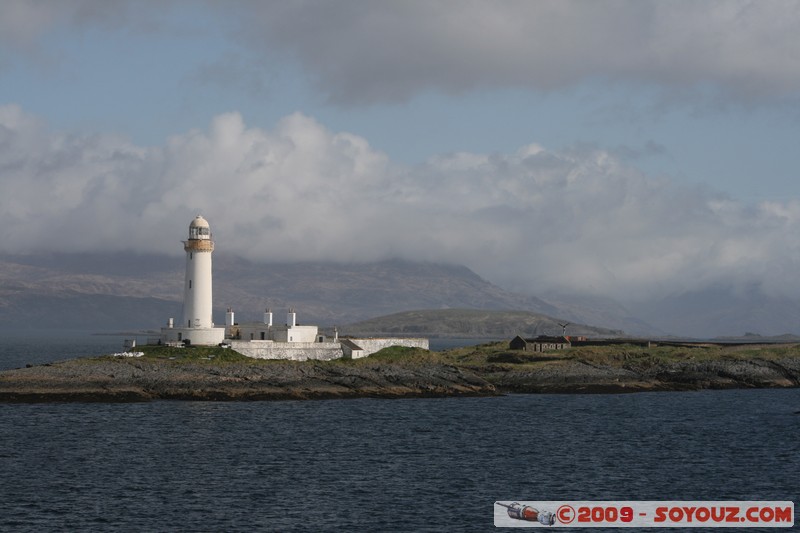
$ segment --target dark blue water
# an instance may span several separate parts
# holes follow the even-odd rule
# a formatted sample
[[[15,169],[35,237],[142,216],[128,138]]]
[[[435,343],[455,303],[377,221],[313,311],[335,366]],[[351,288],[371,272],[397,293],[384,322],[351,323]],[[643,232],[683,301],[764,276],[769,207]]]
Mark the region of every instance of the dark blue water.
[[[800,389],[609,395],[520,395],[497,398],[226,403],[160,402],[137,404],[0,404],[0,531],[493,531],[493,502],[504,500],[800,500]]]
[[[0,405],[0,530],[40,531],[45,530],[242,530],[477,531],[492,528],[494,500],[624,499],[667,500],[795,500],[800,496],[800,414],[800,390],[714,391],[691,393],[654,393],[618,396],[515,396],[481,399],[374,400],[244,403],[196,403]]]

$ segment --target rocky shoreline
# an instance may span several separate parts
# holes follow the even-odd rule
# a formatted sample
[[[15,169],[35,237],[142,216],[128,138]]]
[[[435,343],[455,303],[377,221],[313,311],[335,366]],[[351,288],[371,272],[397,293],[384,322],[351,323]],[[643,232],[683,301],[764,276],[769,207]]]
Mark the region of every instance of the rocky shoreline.
[[[632,364],[616,365],[564,357],[551,356],[525,360],[518,363],[492,359],[481,365],[456,365],[431,357],[424,360],[326,361],[267,361],[249,362],[175,361],[144,358],[131,359],[106,357],[72,360],[0,372],[0,402],[127,402],[160,400],[250,401],[257,400],[295,400],[374,397],[393,398],[462,396],[488,396],[512,393],[611,393],[739,388],[800,387],[800,357],[786,357],[778,359],[733,359],[693,360],[643,365]]]
[[[492,382],[498,391],[524,393],[619,393],[653,391],[678,391],[712,389],[771,388],[787,388],[800,386],[800,357],[789,357],[776,360],[758,359],[725,359],[661,363],[638,368],[634,365],[618,366],[596,364],[588,361],[566,360],[556,365],[546,365],[533,369],[510,369],[506,367],[483,373],[483,377]]]
[[[293,400],[374,397],[391,398],[492,395],[497,393],[491,384],[456,367],[445,365],[433,365],[415,368],[398,365],[348,365],[339,363],[270,361],[266,364],[237,363],[185,362],[101,358],[86,360],[80,359],[0,372],[0,402],[39,402],[62,401],[101,402],[126,402],[158,400],[208,400],[212,401]]]

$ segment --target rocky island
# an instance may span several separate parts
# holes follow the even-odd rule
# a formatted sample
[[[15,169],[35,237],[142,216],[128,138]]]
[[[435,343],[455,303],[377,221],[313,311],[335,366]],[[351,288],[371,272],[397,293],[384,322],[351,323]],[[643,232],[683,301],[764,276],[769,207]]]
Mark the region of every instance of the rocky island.
[[[640,347],[631,345],[580,347],[567,350],[534,353],[508,350],[508,343],[496,343],[437,352],[411,348],[391,347],[362,360],[288,361],[249,359],[228,349],[201,347],[188,348],[146,347],[141,358],[107,356],[76,359],[0,372],[0,402],[96,401],[111,402],[162,400],[288,400],[371,397],[394,398],[452,396],[482,396],[512,393],[607,393],[734,388],[793,387],[800,385],[800,346],[795,344],[746,346]]]

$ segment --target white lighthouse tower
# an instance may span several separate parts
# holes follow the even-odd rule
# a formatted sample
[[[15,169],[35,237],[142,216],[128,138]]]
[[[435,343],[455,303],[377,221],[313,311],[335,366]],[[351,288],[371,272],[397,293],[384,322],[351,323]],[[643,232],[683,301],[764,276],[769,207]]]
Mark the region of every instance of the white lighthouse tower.
[[[189,239],[183,243],[186,254],[186,262],[183,317],[182,326],[189,328],[213,328],[212,313],[212,253],[214,249],[214,243],[211,239],[210,227],[208,223],[203,217],[198,215],[191,223],[189,229]]]
[[[189,225],[189,240],[183,241],[186,258],[183,313],[182,320],[177,327],[173,327],[171,318],[169,327],[163,329],[164,341],[208,345],[223,342],[225,335],[225,327],[214,327],[212,316],[213,309],[212,288],[212,254],[214,247],[209,224],[202,216],[198,215]]]

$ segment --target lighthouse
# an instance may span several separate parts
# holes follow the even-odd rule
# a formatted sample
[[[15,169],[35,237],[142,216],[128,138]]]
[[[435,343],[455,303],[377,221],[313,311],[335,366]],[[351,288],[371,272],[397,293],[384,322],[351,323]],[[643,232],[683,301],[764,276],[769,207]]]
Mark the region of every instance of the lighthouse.
[[[162,335],[165,341],[207,345],[221,343],[225,337],[225,327],[214,327],[212,315],[213,309],[212,286],[212,256],[214,245],[209,224],[206,219],[199,215],[190,222],[188,239],[183,242],[186,259],[182,321],[175,326],[171,318],[167,328],[162,329]]]
[[[182,327],[193,328],[213,328],[212,311],[212,253],[214,249],[214,243],[211,239],[210,225],[202,216],[198,215],[191,223],[189,227],[189,238],[184,243],[184,249],[186,253],[186,264],[184,294],[184,303]]]

